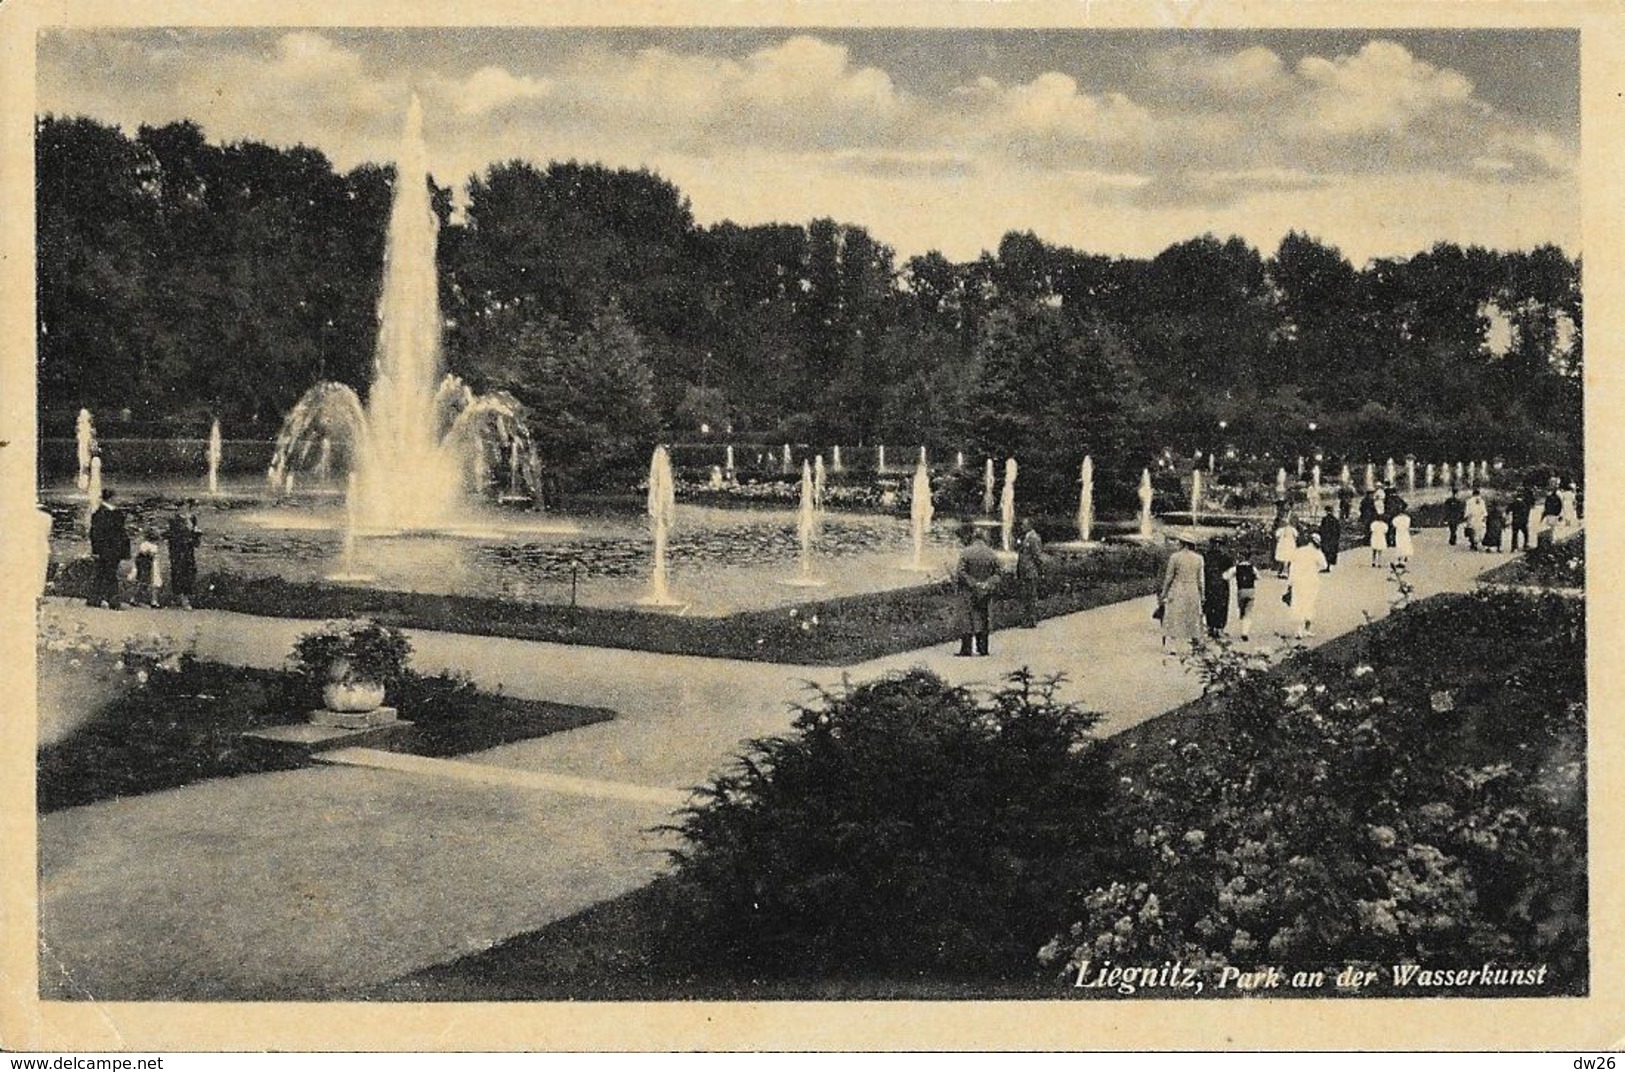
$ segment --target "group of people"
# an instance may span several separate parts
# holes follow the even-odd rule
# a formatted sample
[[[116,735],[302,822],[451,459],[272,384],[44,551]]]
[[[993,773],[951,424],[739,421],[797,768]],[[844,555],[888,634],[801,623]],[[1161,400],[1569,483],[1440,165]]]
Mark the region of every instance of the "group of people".
[[[196,550],[201,538],[195,500],[187,500],[170,521],[162,534],[154,527],[141,532],[138,544],[132,536],[128,515],[117,504],[113,489],[102,489],[101,498],[90,517],[90,540],[94,569],[87,605],[121,609],[121,573],[126,570],[136,586],[136,602],[159,608],[164,579],[159,560],[159,539],[167,543],[169,564],[169,588],[180,608],[191,609],[197,576]]]
[[[1485,496],[1480,488],[1474,486],[1468,498],[1462,500],[1459,489],[1454,489],[1445,504],[1445,517],[1449,544],[1455,547],[1463,536],[1469,550],[1500,553],[1504,539],[1513,551],[1530,548],[1531,542],[1531,524],[1537,509],[1535,489],[1525,486],[1513,495],[1507,503]],[[1578,494],[1573,484],[1555,481],[1538,505],[1540,540],[1553,539],[1558,530],[1579,525]]]
[[[1237,631],[1244,641],[1250,638],[1259,569],[1251,554],[1242,549],[1241,543],[1216,537],[1206,541],[1206,552],[1197,549],[1205,542],[1194,533],[1182,532],[1174,537],[1179,546],[1168,562],[1154,616],[1161,621],[1164,647],[1221,636],[1228,627],[1233,583],[1237,616]],[[1302,534],[1294,524],[1287,535],[1277,530],[1274,556],[1288,585],[1283,597],[1299,636],[1313,636],[1322,576],[1331,570],[1336,551],[1325,551],[1325,535],[1319,528]],[[1328,511],[1334,526],[1338,519]]]
[[[992,624],[992,603],[1004,585],[1003,566],[998,553],[989,546],[984,527],[967,522],[961,528],[962,548],[954,575],[954,584],[959,597],[956,612],[956,628],[960,638],[960,647],[956,654],[961,657],[985,656],[989,655]],[[1043,544],[1032,519],[1022,521],[1022,533],[1016,545],[1015,582],[1025,628],[1035,628],[1038,620],[1038,605],[1043,573]]]

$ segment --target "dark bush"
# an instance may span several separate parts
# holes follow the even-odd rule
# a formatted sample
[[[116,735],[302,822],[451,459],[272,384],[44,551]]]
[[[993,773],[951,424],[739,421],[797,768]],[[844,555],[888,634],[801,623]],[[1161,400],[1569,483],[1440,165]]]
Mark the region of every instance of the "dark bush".
[[[1091,878],[1103,841],[1098,823],[1112,792],[1096,743],[1085,735],[1100,717],[1055,699],[1055,683],[1018,671],[995,695],[978,696],[920,669],[832,694],[798,712],[792,734],[755,742],[736,767],[699,791],[701,802],[687,810],[678,829],[686,843],[677,853],[674,933],[683,941],[669,956],[757,977],[932,973],[936,976],[1030,974],[1031,950],[1049,933],[1064,892]]]

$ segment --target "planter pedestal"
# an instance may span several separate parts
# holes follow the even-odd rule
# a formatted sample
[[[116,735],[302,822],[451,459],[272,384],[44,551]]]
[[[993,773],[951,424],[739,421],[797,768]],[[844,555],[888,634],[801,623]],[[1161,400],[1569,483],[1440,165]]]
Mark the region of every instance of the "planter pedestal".
[[[312,710],[309,715],[309,723],[316,726],[350,730],[368,729],[391,724],[399,721],[396,707],[380,706],[369,711],[361,712],[346,712],[323,709]]]

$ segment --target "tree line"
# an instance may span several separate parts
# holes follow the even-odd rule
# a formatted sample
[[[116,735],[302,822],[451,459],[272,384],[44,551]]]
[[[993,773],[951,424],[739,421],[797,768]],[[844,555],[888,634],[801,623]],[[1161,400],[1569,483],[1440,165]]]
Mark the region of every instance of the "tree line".
[[[450,188],[434,185],[447,364],[479,389],[506,389],[532,410],[545,454],[568,482],[595,483],[660,440],[734,439],[832,444],[886,443],[1015,455],[1060,474],[1086,452],[1140,463],[1163,448],[1302,452],[1307,445],[1356,456],[1487,457],[1576,466],[1581,445],[1582,318],[1579,262],[1553,246],[1511,252],[1449,244],[1356,267],[1334,247],[1294,231],[1268,256],[1238,238],[1192,237],[1146,259],[1089,254],[1015,231],[975,260],[957,263],[934,251],[902,260],[858,223],[699,225],[679,188],[650,171],[508,160],[472,177],[460,211]],[[310,383],[331,378],[364,389],[369,379],[393,169],[369,164],[341,173],[315,149],[210,143],[195,122],[140,127],[133,136],[88,118],[44,116],[37,123],[39,404],[46,429],[63,427],[80,406],[130,411],[136,420],[193,428],[211,417],[267,434]]]

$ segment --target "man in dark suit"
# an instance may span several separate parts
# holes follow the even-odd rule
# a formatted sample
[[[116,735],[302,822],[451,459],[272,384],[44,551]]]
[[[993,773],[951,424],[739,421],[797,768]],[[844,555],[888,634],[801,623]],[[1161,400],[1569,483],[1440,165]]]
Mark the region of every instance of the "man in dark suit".
[[[1532,510],[1532,492],[1526,487],[1519,490],[1511,504],[1511,548],[1514,552],[1521,547],[1527,551],[1530,544],[1530,518]]]
[[[999,557],[987,544],[982,528],[967,524],[961,532],[965,545],[960,555],[954,578],[960,597],[957,619],[958,630],[961,640],[959,656],[967,657],[973,654],[972,645],[974,641],[976,655],[988,656],[991,610],[991,603],[1001,570]]]
[[[1444,519],[1449,532],[1448,543],[1452,546],[1457,545],[1459,529],[1465,521],[1466,515],[1465,504],[1460,497],[1458,489],[1452,488],[1450,498],[1445,501],[1444,508]]]
[[[90,522],[90,540],[95,566],[92,590],[86,605],[120,609],[118,572],[121,562],[130,559],[131,545],[125,513],[113,505],[114,494],[111,489],[103,489],[101,502],[92,514]]]

